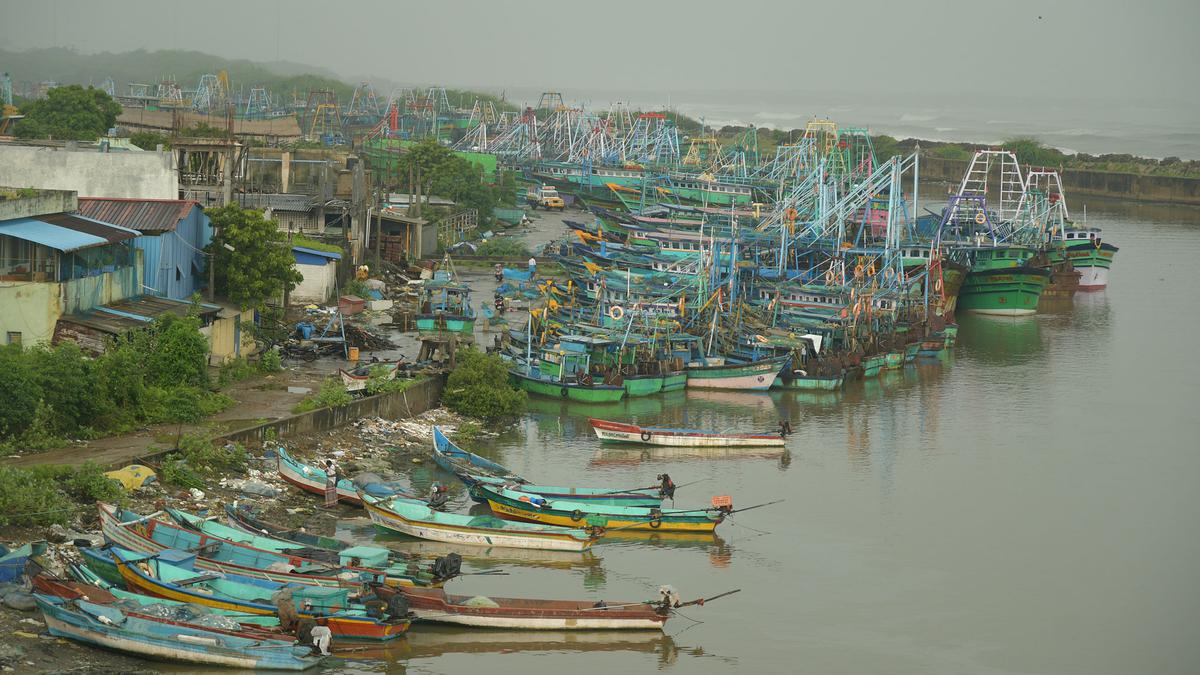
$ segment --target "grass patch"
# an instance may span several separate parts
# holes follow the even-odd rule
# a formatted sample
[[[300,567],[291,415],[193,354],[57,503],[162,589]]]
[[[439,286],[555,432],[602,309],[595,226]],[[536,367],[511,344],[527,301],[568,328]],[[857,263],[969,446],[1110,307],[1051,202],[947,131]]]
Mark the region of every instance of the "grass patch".
[[[302,400],[293,408],[293,413],[298,414],[326,407],[341,407],[350,403],[354,399],[338,378],[327,378],[322,383],[318,391]]]

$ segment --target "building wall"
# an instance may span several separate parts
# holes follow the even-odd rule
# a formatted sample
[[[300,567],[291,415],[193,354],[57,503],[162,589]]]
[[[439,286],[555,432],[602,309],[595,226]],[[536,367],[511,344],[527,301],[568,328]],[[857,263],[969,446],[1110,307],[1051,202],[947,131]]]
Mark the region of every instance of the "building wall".
[[[79,313],[99,306],[142,295],[143,279],[142,252],[135,250],[135,261],[133,265],[95,276],[75,279],[57,284],[62,287],[62,306],[61,313]]]
[[[61,284],[53,282],[32,282],[0,281],[0,344],[9,344],[8,332],[20,332],[22,344],[49,343],[53,335],[56,322],[63,312],[61,301]]]
[[[83,197],[178,199],[178,180],[171,152],[126,152],[106,153],[55,148],[0,144],[0,185],[15,187],[29,187],[75,191]]]
[[[209,219],[200,207],[194,206],[187,217],[181,221],[174,232],[166,232],[153,236],[142,236],[134,240],[135,247],[143,252],[145,293],[186,301],[206,284],[207,257],[201,250],[211,241],[212,231]]]
[[[336,262],[331,260],[328,264],[320,265],[297,264],[296,269],[303,275],[303,279],[290,294],[289,299],[292,304],[320,304],[326,302],[333,294],[335,287]]]
[[[240,356],[248,356],[254,353],[255,344],[252,336],[247,327],[254,323],[254,310],[244,310],[239,313],[223,312],[213,321],[212,325],[201,329],[202,334],[210,339],[210,362],[214,365],[223,364]]]

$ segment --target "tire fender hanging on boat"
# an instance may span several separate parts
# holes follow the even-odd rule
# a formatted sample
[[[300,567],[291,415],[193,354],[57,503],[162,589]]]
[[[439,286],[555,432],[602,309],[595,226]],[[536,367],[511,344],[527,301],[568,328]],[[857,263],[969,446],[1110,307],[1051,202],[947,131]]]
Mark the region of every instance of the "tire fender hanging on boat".
[[[650,433],[646,431],[642,431],[640,436],[642,441],[647,441],[647,442],[651,439],[651,435]]]
[[[571,514],[571,520],[577,522],[582,519],[583,515],[582,511],[576,508]]]

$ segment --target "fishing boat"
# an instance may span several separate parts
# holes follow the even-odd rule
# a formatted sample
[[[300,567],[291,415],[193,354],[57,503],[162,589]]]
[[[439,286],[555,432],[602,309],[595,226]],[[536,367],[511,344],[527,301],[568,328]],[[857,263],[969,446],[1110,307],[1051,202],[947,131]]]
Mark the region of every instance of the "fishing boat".
[[[128,588],[153,596],[251,615],[278,615],[278,608],[270,598],[282,591],[290,592],[299,618],[319,619],[329,627],[334,636],[359,639],[386,640],[398,638],[407,630],[411,622],[406,612],[397,612],[391,606],[385,611],[371,613],[364,605],[350,602],[351,587],[329,588],[260,580],[233,574],[205,573],[195,568],[196,555],[169,548],[152,556],[142,555],[116,547],[105,550],[81,548],[86,564],[103,577],[113,568]]]
[[[355,583],[359,580],[384,575],[383,571],[361,567],[328,563],[292,554],[269,550],[191,530],[153,516],[144,516],[100,502],[99,507],[102,532],[106,541],[134,552],[152,555],[168,549],[190,550],[199,553],[196,566],[209,571],[240,575],[269,581],[335,587]],[[389,570],[384,578],[389,585],[427,585],[438,583],[427,573],[412,575]]]
[[[519,520],[566,527],[600,527],[606,530],[625,529],[695,532],[713,532],[728,512],[718,507],[699,509],[667,509],[619,506],[558,499],[550,500],[516,490],[478,484],[470,489],[485,496],[491,509],[498,515]]]
[[[1107,286],[1109,271],[1119,247],[1102,241],[1099,228],[1081,228],[1073,227],[1065,230],[1059,246],[1053,247],[1048,251],[1051,262],[1070,261],[1074,269],[1080,272],[1078,287],[1082,291],[1103,290]]]
[[[615,490],[603,488],[547,486],[532,484],[514,476],[501,466],[477,455],[461,449],[446,437],[439,427],[434,426],[434,458],[439,467],[453,474],[462,482],[469,487],[477,483],[483,483],[495,486],[518,483],[522,490],[549,498],[565,498],[635,506],[659,506],[663,500],[661,487],[648,488],[637,490]],[[493,468],[493,473],[487,474],[472,471],[467,467]],[[485,503],[485,499],[476,500]]]
[[[280,477],[285,481],[305,491],[320,495],[325,495],[328,474],[321,468],[302,463],[294,458],[281,446],[274,450],[278,461],[277,470]],[[357,493],[360,488],[368,493],[381,498],[405,494],[395,484],[374,480],[373,473],[363,477],[371,480],[359,480],[347,478],[338,478],[337,489],[339,500],[352,505],[362,505]]]
[[[701,362],[691,362],[687,368],[687,389],[705,388],[767,391],[771,388],[789,357],[777,357],[749,363],[739,363],[711,357]]]
[[[10,549],[0,543],[0,582],[10,582],[18,580],[25,572],[26,563],[32,558],[42,555],[47,549],[47,541],[35,541]]]
[[[339,375],[345,387],[348,392],[365,391],[373,374],[378,373],[378,377],[384,381],[393,380],[397,377],[402,361],[391,362],[369,363],[361,365],[349,371],[339,368]]]
[[[476,546],[582,551],[590,547],[597,536],[580,529],[512,522],[493,516],[471,516],[434,511],[422,502],[400,498],[382,500],[363,494],[362,499],[372,522],[379,528],[423,539]]]
[[[626,392],[624,386],[596,382],[590,373],[590,359],[588,353],[564,348],[548,348],[541,351],[540,361],[520,363],[510,370],[510,376],[515,385],[529,393],[544,396],[565,398],[574,401],[597,403],[621,401]]]
[[[640,602],[618,602],[527,599],[477,595],[473,596],[448,594],[438,589],[431,593],[422,591],[414,593],[402,592],[392,589],[378,589],[379,596],[401,595],[418,620],[475,627],[533,630],[660,630],[669,617],[669,610],[658,603]]]
[[[215,517],[205,518],[176,509],[166,509],[168,515],[176,522],[193,531],[279,553],[298,555],[332,565],[343,565],[374,570],[391,577],[411,576],[425,578],[419,566],[408,560],[394,560],[387,549],[373,546],[346,545],[337,550],[301,545],[259,533],[250,532],[216,521]],[[435,565],[431,570],[432,580],[446,581],[456,575],[457,571]],[[232,508],[227,504],[227,512]]]
[[[438,337],[448,333],[468,342],[473,341],[475,318],[474,311],[470,303],[470,286],[453,280],[446,271],[437,271],[432,279],[425,280],[421,285],[419,291],[419,312],[414,316],[419,337],[423,339]]]
[[[296,645],[289,641],[246,638],[193,627],[162,623],[126,614],[116,607],[40,594],[34,596],[51,635],[147,658],[199,665],[289,671],[303,671],[321,664],[325,657],[313,654],[311,647]]]
[[[596,436],[602,441],[636,443],[659,446],[692,447],[744,447],[783,446],[786,440],[778,434],[727,434],[711,431],[657,427],[649,427],[589,418],[590,423]],[[520,490],[525,491],[524,485]]]
[[[1034,255],[1032,250],[1017,246],[1000,246],[975,249],[971,251],[973,264],[961,287],[957,303],[957,309],[975,313],[1011,316],[1031,315],[1036,312],[1040,296],[1050,281],[1051,273],[1048,269],[1028,266],[1026,262]]]

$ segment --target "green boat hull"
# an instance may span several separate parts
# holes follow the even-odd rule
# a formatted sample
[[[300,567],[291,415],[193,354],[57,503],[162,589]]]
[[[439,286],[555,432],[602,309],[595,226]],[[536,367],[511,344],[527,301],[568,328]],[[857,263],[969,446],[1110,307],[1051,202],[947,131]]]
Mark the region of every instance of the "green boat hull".
[[[663,377],[662,392],[676,391],[685,389],[687,381],[687,375],[686,371],[674,372]]]
[[[887,359],[886,355],[877,355],[864,358],[862,364],[864,378],[876,376],[886,365]]]
[[[905,345],[904,360],[906,362],[912,362],[916,357],[920,350],[921,344],[920,342],[912,342]]]
[[[784,390],[835,391],[839,390],[843,383],[843,375],[833,377],[799,376],[787,378],[780,376],[776,381],[772,388]]]
[[[655,375],[645,375],[641,376],[632,376],[624,378],[623,385],[626,394],[631,397],[639,397],[646,396],[658,393],[663,390],[664,377]]]
[[[904,361],[905,355],[903,352],[890,352],[885,355],[885,368],[890,369],[896,369],[901,367]]]
[[[1022,267],[995,269],[968,273],[960,291],[957,303],[958,310],[984,314],[1011,316],[1031,315],[1035,313],[1041,295],[1049,282],[1050,273],[1046,270]]]
[[[449,332],[467,336],[474,336],[475,317],[437,315],[417,315],[416,320],[417,331],[422,334],[428,334]]]
[[[531,394],[574,401],[595,403],[616,402],[620,401],[625,395],[624,387],[601,385],[585,386],[573,383],[565,383],[532,378],[510,371],[510,376],[516,386]]]

